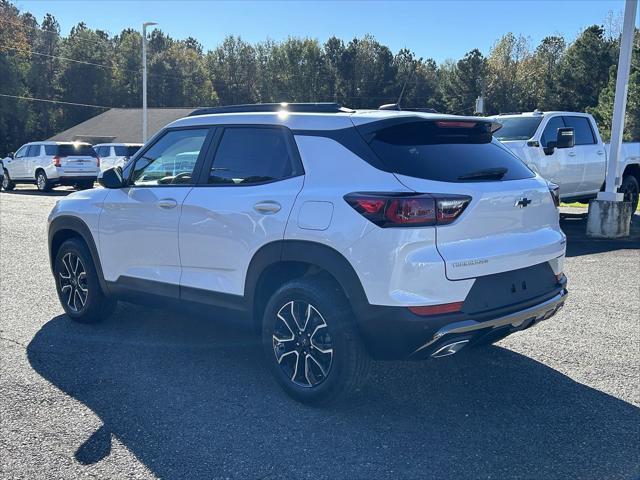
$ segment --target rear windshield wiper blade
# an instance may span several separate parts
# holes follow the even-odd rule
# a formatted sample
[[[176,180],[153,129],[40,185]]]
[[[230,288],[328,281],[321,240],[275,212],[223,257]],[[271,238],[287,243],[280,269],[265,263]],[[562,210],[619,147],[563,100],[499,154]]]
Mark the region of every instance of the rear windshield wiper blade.
[[[504,177],[508,170],[507,168],[501,167],[496,168],[486,169],[459,176],[457,180],[498,180]]]

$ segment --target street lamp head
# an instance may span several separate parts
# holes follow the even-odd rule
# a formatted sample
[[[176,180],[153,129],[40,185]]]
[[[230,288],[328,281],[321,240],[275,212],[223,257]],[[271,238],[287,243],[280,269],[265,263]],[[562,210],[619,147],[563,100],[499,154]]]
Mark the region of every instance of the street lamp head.
[[[143,24],[143,28],[144,27],[155,25],[159,25],[158,24],[157,22],[144,22]]]

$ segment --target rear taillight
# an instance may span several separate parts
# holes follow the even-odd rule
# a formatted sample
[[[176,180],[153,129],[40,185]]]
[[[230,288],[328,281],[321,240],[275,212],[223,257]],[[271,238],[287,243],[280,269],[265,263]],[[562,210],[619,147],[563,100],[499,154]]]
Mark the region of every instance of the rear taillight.
[[[53,163],[55,167],[60,167],[61,165],[61,157],[59,156],[54,156],[52,160]]]
[[[548,187],[554,203],[556,207],[559,207],[560,203],[559,186],[555,184],[551,183],[548,183]]]
[[[100,158],[98,157],[96,157],[96,161],[97,167],[100,167]]]
[[[460,216],[471,200],[470,196],[446,194],[413,194],[391,193],[351,193],[344,197],[348,204],[371,222],[381,227],[412,227],[442,225],[450,224]]]

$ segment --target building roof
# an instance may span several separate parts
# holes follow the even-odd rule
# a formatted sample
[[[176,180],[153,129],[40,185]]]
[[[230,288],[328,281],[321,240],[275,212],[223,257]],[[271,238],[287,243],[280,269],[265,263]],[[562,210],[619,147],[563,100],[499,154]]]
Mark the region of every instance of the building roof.
[[[142,143],[142,109],[136,108],[119,108],[109,110],[85,121],[69,129],[59,133],[49,139],[53,141],[85,141],[92,144],[117,142],[118,143]],[[180,118],[188,116],[195,108],[148,108],[148,139],[166,125]]]

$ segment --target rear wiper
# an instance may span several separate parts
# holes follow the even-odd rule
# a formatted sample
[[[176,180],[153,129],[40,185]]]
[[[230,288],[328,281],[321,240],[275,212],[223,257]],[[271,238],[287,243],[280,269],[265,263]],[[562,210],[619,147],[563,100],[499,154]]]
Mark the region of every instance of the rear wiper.
[[[504,176],[508,171],[508,169],[503,167],[494,168],[481,170],[467,174],[459,176],[457,180],[498,180],[504,177]]]

